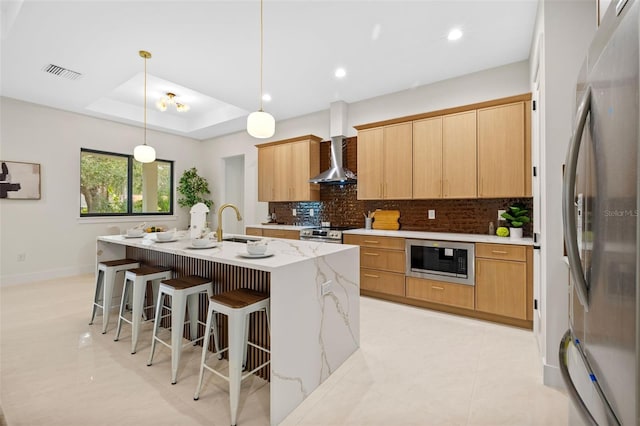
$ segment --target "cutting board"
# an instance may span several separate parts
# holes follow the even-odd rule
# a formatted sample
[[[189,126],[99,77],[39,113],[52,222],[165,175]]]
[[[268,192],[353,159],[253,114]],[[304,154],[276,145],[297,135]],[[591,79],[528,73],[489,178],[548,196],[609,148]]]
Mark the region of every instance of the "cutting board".
[[[400,215],[400,211],[396,210],[376,210],[375,212],[373,224],[372,225],[373,229],[388,230],[397,230],[400,228],[399,219]]]

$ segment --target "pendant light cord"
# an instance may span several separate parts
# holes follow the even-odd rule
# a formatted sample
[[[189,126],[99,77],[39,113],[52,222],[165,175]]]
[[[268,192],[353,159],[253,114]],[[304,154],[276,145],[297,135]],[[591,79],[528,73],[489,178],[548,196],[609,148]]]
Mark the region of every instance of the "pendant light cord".
[[[144,145],[147,145],[147,90],[147,58],[145,55],[144,60]]]
[[[260,0],[260,83],[259,104],[260,106],[259,111],[263,111],[263,98],[262,100],[263,94],[263,0]]]

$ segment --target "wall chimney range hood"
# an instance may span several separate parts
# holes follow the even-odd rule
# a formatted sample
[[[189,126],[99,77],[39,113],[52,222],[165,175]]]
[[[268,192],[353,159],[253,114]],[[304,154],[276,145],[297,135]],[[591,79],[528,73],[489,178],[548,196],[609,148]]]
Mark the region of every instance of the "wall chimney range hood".
[[[343,101],[338,101],[330,104],[330,129],[331,133],[330,152],[330,168],[309,180],[310,183],[325,184],[339,184],[356,183],[356,175],[344,166],[343,156],[343,152],[346,147],[346,136],[347,110],[347,104]]]

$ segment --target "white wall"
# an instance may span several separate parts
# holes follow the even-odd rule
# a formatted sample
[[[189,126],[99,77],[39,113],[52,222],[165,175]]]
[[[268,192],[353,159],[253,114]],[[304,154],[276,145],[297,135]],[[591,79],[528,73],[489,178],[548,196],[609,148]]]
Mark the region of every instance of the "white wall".
[[[41,163],[41,200],[0,200],[0,286],[89,272],[95,269],[95,236],[112,233],[141,222],[141,218],[103,219],[79,219],[79,181],[80,147],[122,153],[132,153],[134,147],[142,142],[143,132],[141,128],[89,117],[7,98],[0,98],[0,156],[2,160]],[[156,148],[158,158],[174,161],[174,177],[177,181],[185,169],[195,166],[202,170],[204,162],[199,154],[201,142],[190,139],[148,130],[148,143]],[[175,217],[144,219],[149,223],[165,224],[185,228],[189,222],[187,210],[175,205]],[[27,254],[24,262],[17,262],[20,253]]]
[[[436,110],[526,93],[530,92],[528,61],[523,61],[420,87],[366,100],[348,105],[348,128],[345,136],[354,136],[358,132],[352,127],[355,125],[389,119]],[[245,131],[205,141],[203,156],[212,162],[206,176],[215,189],[217,207],[225,202],[224,185],[224,158],[239,155],[245,155],[245,187],[244,210],[245,225],[249,225],[264,222],[267,214],[267,203],[257,203],[257,150],[254,145],[310,134],[314,134],[326,140],[330,137],[329,109],[317,113],[276,122],[276,134],[270,139],[260,140],[250,137]]]
[[[569,1],[545,0],[541,8],[534,39],[543,33],[542,62],[543,81],[540,118],[543,130],[541,150],[541,180],[542,239],[541,243],[542,305],[544,323],[541,331],[545,342],[541,345],[544,368],[543,382],[549,386],[563,387],[562,380],[559,372],[557,352],[560,339],[568,326],[568,314],[567,269],[563,261],[563,235],[561,210],[562,170],[572,126],[575,106],[575,91],[576,79],[588,46],[596,30],[596,6],[594,0],[575,0]]]

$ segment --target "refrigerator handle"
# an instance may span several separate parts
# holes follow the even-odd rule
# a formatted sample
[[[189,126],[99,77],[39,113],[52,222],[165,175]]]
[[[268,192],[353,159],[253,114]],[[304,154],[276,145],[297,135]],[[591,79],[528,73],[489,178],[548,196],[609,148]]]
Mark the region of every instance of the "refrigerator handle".
[[[622,426],[611,406],[607,400],[583,352],[577,339],[574,339],[570,328],[564,334],[560,342],[558,355],[559,357],[559,364],[563,380],[567,388],[570,398],[579,408],[580,414],[585,422],[592,426],[598,426],[598,424],[589,410],[574,384],[568,369],[567,351],[570,344],[575,340],[577,347],[577,352],[579,353],[583,363],[588,372],[592,382],[595,387],[596,391],[602,402],[606,412],[608,424],[618,426]]]
[[[578,297],[585,310],[588,311],[589,298],[587,286],[580,258],[577,240],[577,231],[576,218],[574,208],[576,175],[578,158],[584,128],[586,123],[586,119],[591,107],[591,87],[588,86],[578,106],[576,120],[567,153],[565,171],[563,181],[562,211],[564,228],[564,234],[570,268],[576,287]]]

